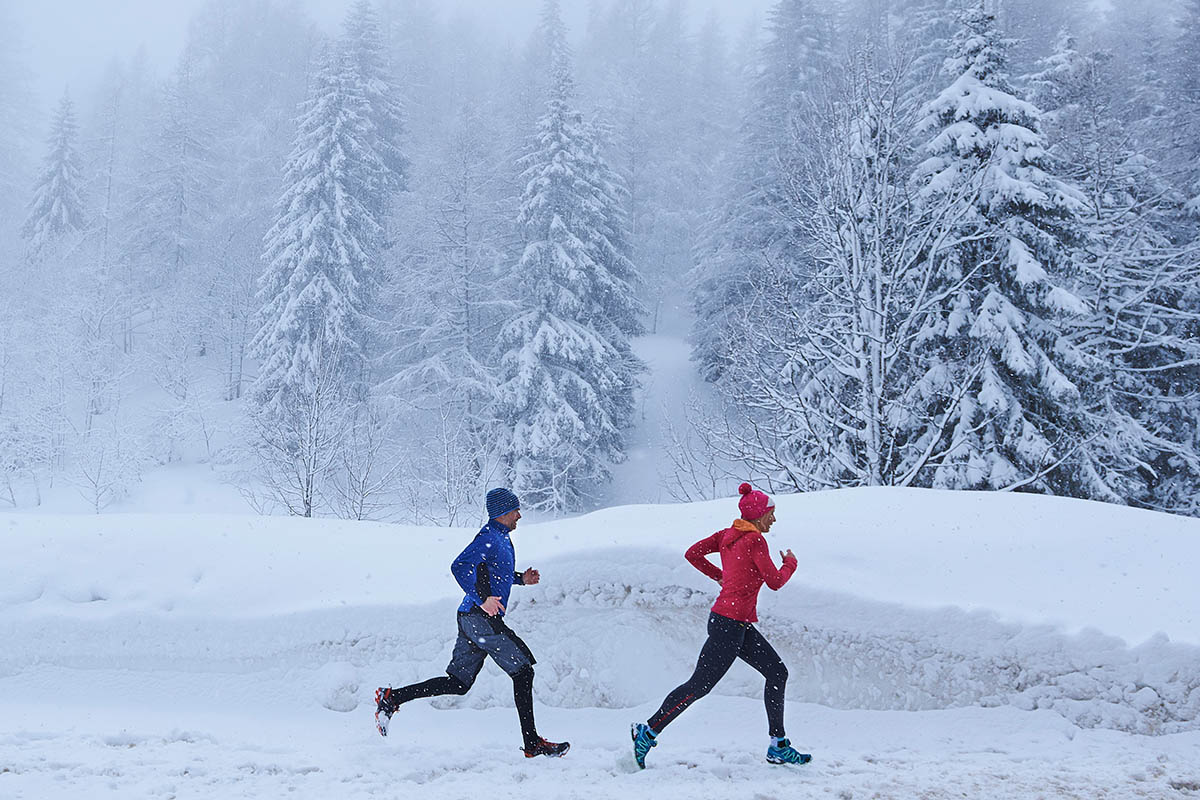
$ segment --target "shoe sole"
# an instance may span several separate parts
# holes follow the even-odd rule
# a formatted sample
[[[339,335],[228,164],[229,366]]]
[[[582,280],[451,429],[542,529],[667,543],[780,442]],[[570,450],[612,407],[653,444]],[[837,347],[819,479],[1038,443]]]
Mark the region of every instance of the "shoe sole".
[[[569,742],[563,750],[557,753],[549,752],[544,753],[530,754],[522,750],[526,758],[535,758],[539,756],[543,756],[555,758],[560,758],[566,755],[570,748]]]
[[[793,762],[775,758],[767,757],[766,762],[777,765],[793,765],[802,766],[811,762],[811,757],[797,762]]]
[[[388,728],[390,721],[390,714],[382,722],[380,718],[382,711],[381,706],[384,690],[380,687],[376,692],[376,696],[377,709],[375,713],[375,722],[377,730],[381,736],[386,737],[388,734]]]

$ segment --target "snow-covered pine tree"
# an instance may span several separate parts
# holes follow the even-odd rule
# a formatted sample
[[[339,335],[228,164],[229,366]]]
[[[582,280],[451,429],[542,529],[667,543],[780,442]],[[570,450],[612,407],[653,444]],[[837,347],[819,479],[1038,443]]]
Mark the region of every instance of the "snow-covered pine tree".
[[[684,129],[696,131],[689,123],[696,112],[691,46],[680,0],[657,4],[651,0],[621,0],[601,14],[597,10],[584,50],[594,86],[580,93],[597,98],[596,118],[605,120],[604,130],[595,131],[609,163],[622,180],[628,216],[630,255],[650,280],[643,288],[649,302],[661,306],[664,293],[677,291],[678,282],[690,267],[692,239],[684,219],[695,206],[697,193],[689,184],[693,171],[689,156],[697,143],[691,135],[681,141],[670,132]]]
[[[1173,45],[1170,68],[1171,88],[1168,93],[1168,101],[1172,108],[1168,113],[1171,124],[1175,166],[1181,173],[1181,185],[1187,199],[1186,210],[1195,217],[1200,217],[1200,0],[1185,0],[1178,36]]]
[[[290,123],[309,91],[311,23],[288,6],[276,3],[246,3],[239,0],[212,0],[197,14],[189,28],[187,48],[203,55],[193,77],[202,109],[208,147],[219,156],[214,161],[218,201],[207,218],[208,240],[201,279],[207,284],[202,310],[210,319],[207,332],[224,374],[224,400],[239,399],[246,388],[248,346],[257,330],[256,282],[262,271],[263,232],[273,225],[280,186],[280,170],[290,152],[295,129]]]
[[[144,260],[131,257],[140,250],[134,244],[139,222],[138,215],[146,150],[153,138],[153,123],[157,118],[159,95],[156,91],[144,50],[139,52],[127,63],[114,60],[105,72],[93,114],[86,128],[97,133],[87,139],[86,172],[92,177],[87,195],[95,198],[93,228],[98,247],[98,269],[118,298],[117,314],[123,351],[128,354],[135,349],[136,336],[148,316],[152,303],[149,277],[140,270],[145,267]]]
[[[424,208],[407,215],[404,233],[407,243],[390,303],[396,305],[392,332],[393,348],[385,359],[396,374],[383,382],[399,391],[436,397],[438,403],[465,403],[476,422],[494,387],[495,376],[488,358],[501,320],[511,309],[497,286],[496,266],[504,260],[504,247],[511,234],[511,217],[502,220],[501,214],[509,209],[502,198],[510,189],[498,180],[500,153],[496,132],[476,110],[464,108],[448,139],[443,157],[428,167],[427,176],[414,190],[424,199]],[[426,314],[412,316],[412,307],[426,308]]]
[[[205,237],[216,205],[217,155],[213,146],[214,133],[199,89],[198,56],[189,49],[184,54],[171,80],[165,85],[155,132],[143,150],[139,188],[132,208],[127,255],[144,263],[142,271],[154,286],[172,285],[194,276],[188,274],[205,252]]]
[[[738,361],[729,367],[730,394],[740,408],[744,424],[708,437],[722,456],[776,482],[801,490],[860,485],[911,485],[943,457],[939,414],[930,412],[934,397],[953,408],[964,392],[946,391],[941,365],[929,355],[936,308],[957,286],[940,280],[938,253],[962,243],[950,224],[970,188],[916,208],[906,187],[917,108],[907,96],[902,66],[877,72],[868,49],[843,66],[823,97],[807,101],[795,113],[806,123],[794,130],[811,144],[791,165],[786,198],[792,223],[804,242],[802,264],[765,263],[750,280],[756,291],[739,310],[747,322]]]
[[[515,308],[499,266],[509,262],[515,212],[511,181],[503,180],[505,152],[500,134],[480,108],[468,104],[448,132],[442,154],[417,175],[395,218],[404,249],[394,251],[395,277],[388,285],[389,349],[383,359],[383,373],[389,376],[377,387],[378,396],[396,410],[397,436],[414,452],[402,467],[403,479],[420,514],[428,513],[442,524],[453,524],[463,510],[474,507],[497,471],[492,447],[495,424],[493,402],[499,372],[491,356],[500,328]]]
[[[80,196],[81,178],[76,138],[78,130],[72,102],[68,94],[64,92],[55,115],[48,143],[49,147],[35,190],[29,213],[22,227],[22,236],[27,240],[30,253],[36,256],[62,238],[81,232],[84,226],[84,209]]]
[[[502,382],[497,391],[497,409],[507,434],[498,447],[509,469],[513,486],[530,508],[558,512],[590,507],[609,478],[609,464],[624,457],[623,432],[631,419],[636,379],[621,325],[630,325],[636,316],[622,276],[612,274],[597,254],[619,252],[619,245],[606,240],[621,222],[604,216],[610,200],[602,196],[590,130],[572,106],[573,86],[565,37],[557,40],[551,94],[529,151],[522,161],[526,183],[518,219],[525,246],[515,270],[521,293],[520,308],[499,334],[498,351],[501,355]],[[615,321],[599,331],[592,323],[604,315]]]
[[[364,393],[369,355],[365,350],[372,314],[371,305],[376,284],[371,258],[380,245],[381,229],[365,201],[377,186],[383,168],[372,147],[372,126],[353,62],[346,57],[326,53],[317,75],[311,98],[303,104],[294,147],[287,163],[276,221],[266,235],[264,257],[269,267],[261,279],[262,324],[252,347],[263,361],[254,389],[260,405],[270,405],[304,382],[309,371],[308,359],[336,353],[337,371],[349,396]]]
[[[35,118],[33,96],[29,71],[23,57],[25,46],[21,27],[10,4],[0,4],[0,120],[4,121],[0,128],[0,244],[8,245],[7,236],[17,237],[22,217],[22,204],[33,176],[28,169],[29,154],[35,144],[31,122]]]
[[[598,222],[597,235],[588,244],[593,258],[600,268],[594,275],[594,302],[583,321],[602,333],[613,343],[627,342],[627,338],[645,333],[643,320],[646,310],[636,292],[643,279],[633,261],[633,249],[630,239],[629,193],[622,176],[606,161],[605,152],[611,148],[611,140],[604,129],[594,122],[583,126],[586,141],[590,141],[590,157],[584,174],[591,184],[598,206],[593,215]],[[634,371],[640,368],[633,364]]]
[[[387,52],[376,10],[371,0],[356,0],[347,13],[342,40],[342,45],[354,65],[373,130],[370,140],[382,169],[369,196],[362,198],[379,224],[384,224],[394,195],[408,187],[409,160],[404,151],[403,143],[406,132],[404,108],[399,90],[392,79],[388,64]]]
[[[1091,314],[1071,321],[1070,338],[1077,347],[1095,356],[1095,368],[1080,388],[1097,432],[1093,450],[1104,459],[1109,471],[1121,473],[1127,502],[1170,510],[1194,512],[1200,508],[1195,499],[1200,485],[1200,458],[1197,453],[1200,400],[1193,391],[1200,378],[1200,254],[1186,244],[1171,241],[1171,219],[1179,207],[1160,166],[1146,151],[1121,108],[1129,102],[1105,52],[1084,55],[1076,49],[1073,37],[1062,34],[1053,53],[1039,64],[1040,70],[1029,78],[1035,101],[1044,111],[1050,150],[1065,175],[1088,199],[1080,220],[1090,229],[1089,246],[1079,259],[1078,289],[1088,302]]]
[[[729,313],[755,292],[747,277],[768,262],[794,261],[799,246],[783,201],[786,164],[797,156],[791,150],[805,139],[793,135],[792,112],[804,95],[819,89],[819,77],[830,68],[833,43],[832,25],[818,4],[807,0],[780,0],[771,12],[767,35],[753,91],[752,105],[739,138],[731,182],[709,228],[709,235],[698,244],[695,297],[696,321],[693,336],[694,357],[707,380],[718,380],[733,357],[732,343],[740,337],[738,317]]]
[[[903,0],[895,10],[895,29],[893,36],[897,53],[906,53],[912,62],[904,72],[906,94],[924,99],[941,87],[943,62],[949,54],[957,17],[965,0]]]
[[[1089,18],[1097,16],[1094,12],[1089,12],[1087,0],[1056,0],[1050,3],[1039,0],[990,0],[984,4],[995,16],[999,30],[1008,42],[1006,50],[1007,58],[1016,75],[1030,71],[1037,61],[1051,53],[1057,34],[1064,28],[1085,25]]]
[[[964,12],[946,70],[955,78],[927,107],[923,127],[933,134],[914,176],[924,201],[934,203],[966,182],[978,182],[979,190],[964,224],[986,237],[954,249],[943,267],[943,280],[963,284],[942,307],[941,354],[952,383],[965,384],[966,396],[945,421],[942,447],[954,446],[925,482],[943,488],[1021,489],[1123,502],[1125,488],[1107,470],[1092,446],[1096,428],[1082,405],[1080,381],[1087,378],[1094,361],[1064,336],[1064,319],[1087,314],[1087,304],[1070,289],[1073,255],[1087,241],[1079,219],[1086,200],[1080,191],[1054,175],[1040,128],[1040,111],[1015,95],[1007,80],[1005,48],[994,19],[979,2]]]
[[[276,221],[265,237],[264,259],[268,266],[260,281],[261,325],[251,347],[262,362],[253,389],[264,476],[284,476],[268,482],[293,514],[312,515],[326,471],[332,467],[345,405],[366,398],[376,277],[371,258],[381,244],[381,229],[365,201],[379,184],[383,166],[374,153],[368,107],[352,60],[325,52],[310,98],[303,104],[294,147],[287,163]]]

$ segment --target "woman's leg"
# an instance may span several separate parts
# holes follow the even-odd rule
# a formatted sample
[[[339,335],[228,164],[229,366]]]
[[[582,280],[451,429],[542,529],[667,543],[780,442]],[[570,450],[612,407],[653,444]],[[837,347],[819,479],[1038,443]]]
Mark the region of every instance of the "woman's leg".
[[[694,702],[707,694],[726,673],[737,657],[742,645],[742,639],[749,626],[716,614],[710,614],[708,625],[708,637],[702,649],[693,675],[684,683],[669,693],[658,710],[647,722],[654,733],[659,733]]]
[[[764,692],[764,701],[768,719],[770,737],[785,738],[784,717],[785,691],[788,671],[779,655],[756,628],[750,627],[744,637],[738,657],[762,674],[766,680]]]

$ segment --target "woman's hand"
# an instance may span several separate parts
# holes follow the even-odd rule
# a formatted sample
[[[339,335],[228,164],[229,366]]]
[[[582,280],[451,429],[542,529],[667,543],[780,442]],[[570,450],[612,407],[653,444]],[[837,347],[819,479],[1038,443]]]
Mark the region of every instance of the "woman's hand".
[[[790,547],[787,551],[780,551],[781,557],[785,561],[789,559],[797,560]]]

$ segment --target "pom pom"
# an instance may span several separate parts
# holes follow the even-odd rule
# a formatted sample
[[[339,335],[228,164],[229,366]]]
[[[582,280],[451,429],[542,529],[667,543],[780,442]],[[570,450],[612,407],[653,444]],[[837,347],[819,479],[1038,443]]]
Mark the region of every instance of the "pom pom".
[[[743,483],[738,487],[739,494],[744,495],[748,495],[752,490],[752,486],[748,483]]]

